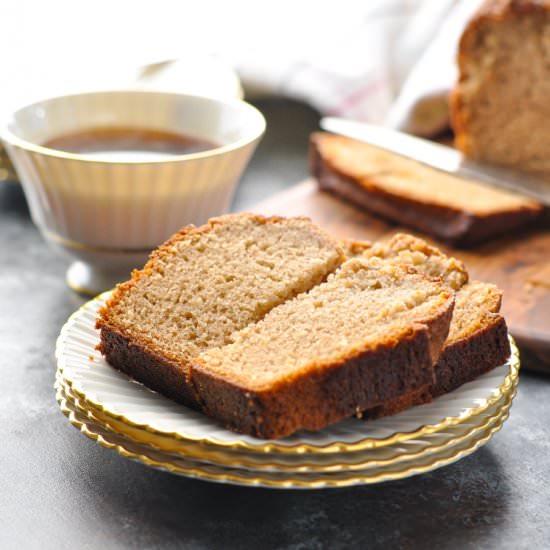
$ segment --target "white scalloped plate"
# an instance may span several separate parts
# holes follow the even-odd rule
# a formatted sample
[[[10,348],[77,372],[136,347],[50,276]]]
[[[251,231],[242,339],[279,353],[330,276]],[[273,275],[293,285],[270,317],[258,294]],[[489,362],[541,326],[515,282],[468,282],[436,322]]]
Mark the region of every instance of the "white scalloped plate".
[[[73,394],[62,378],[58,377],[56,384],[59,400],[64,399],[68,407],[82,415],[86,415],[88,424],[98,426],[107,432],[123,436],[126,440],[150,450],[158,451],[168,458],[181,458],[190,459],[200,463],[252,471],[301,473],[306,472],[330,472],[362,470],[379,467],[393,466],[400,463],[419,459],[457,445],[478,435],[494,424],[497,419],[509,411],[515,394],[516,387],[483,413],[472,418],[465,422],[451,426],[439,432],[424,435],[416,439],[377,448],[345,453],[303,454],[253,453],[248,451],[222,450],[218,447],[191,443],[157,436],[139,428],[129,428],[126,424],[115,421],[92,408],[85,402]]]
[[[174,457],[128,440],[123,435],[111,432],[96,424],[66,401],[61,390],[57,397],[61,409],[71,422],[86,435],[104,447],[113,450],[126,457],[157,469],[196,479],[236,485],[285,489],[307,489],[334,488],[377,483],[404,478],[428,472],[453,463],[474,452],[489,441],[494,434],[499,431],[508,416],[508,411],[504,410],[495,417],[489,426],[481,432],[467,438],[456,445],[444,448],[443,450],[402,463],[356,471],[346,471],[327,473],[261,472],[210,464],[203,464],[184,457]]]
[[[215,421],[170,400],[152,391],[109,366],[96,349],[100,337],[94,325],[97,311],[111,293],[104,293],[88,303],[73,314],[63,328],[57,342],[56,355],[59,370],[74,393],[106,414],[129,425],[139,427],[155,433],[179,439],[234,449],[245,449],[256,452],[291,453],[331,453],[373,448],[413,439],[465,421],[494,405],[504,394],[509,392],[515,383],[519,372],[519,355],[512,340],[512,357],[503,365],[450,393],[420,407],[414,407],[396,415],[368,422],[353,418],[345,420],[317,432],[301,431],[289,437],[274,441],[267,441],[226,430]]]

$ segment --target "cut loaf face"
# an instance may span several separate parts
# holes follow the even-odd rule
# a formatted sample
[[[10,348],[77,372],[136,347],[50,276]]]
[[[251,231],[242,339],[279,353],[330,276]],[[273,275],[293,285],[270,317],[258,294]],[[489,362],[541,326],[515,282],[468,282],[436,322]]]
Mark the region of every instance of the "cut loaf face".
[[[488,0],[471,20],[461,38],[458,57],[459,81],[452,95],[451,112],[457,147],[473,158],[506,165],[533,172],[550,181],[550,135],[548,131],[550,84],[550,3],[546,0]]]
[[[101,312],[97,324],[101,331],[101,349],[110,364],[160,392],[189,405],[198,406],[197,397],[189,380],[189,360],[204,350],[230,342],[232,333],[262,318],[274,307],[320,283],[339,266],[343,258],[341,248],[325,233],[306,219],[266,218],[249,214],[220,216],[199,228],[185,228],[152,254],[144,269],[134,273],[131,280],[119,286]]]
[[[273,309],[262,321],[247,327],[233,336],[231,344],[210,349],[193,360],[191,376],[205,413],[220,420],[231,429],[266,438],[275,438],[291,434],[300,428],[317,429],[432,382],[434,365],[447,334],[454,300],[452,291],[439,281],[426,278],[409,268],[391,264],[375,259],[350,259],[327,281]]]

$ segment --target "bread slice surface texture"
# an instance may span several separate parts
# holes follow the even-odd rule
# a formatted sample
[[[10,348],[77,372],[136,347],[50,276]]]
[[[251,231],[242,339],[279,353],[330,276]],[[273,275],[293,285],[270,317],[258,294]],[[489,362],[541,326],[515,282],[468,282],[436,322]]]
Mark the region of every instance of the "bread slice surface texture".
[[[443,254],[438,248],[431,246],[424,240],[407,234],[397,233],[386,243],[376,243],[364,249],[361,253],[364,257],[378,257],[396,265],[408,265],[414,267],[418,272],[430,277],[441,278],[453,290],[459,290],[468,280],[468,274],[463,263],[455,258]],[[359,244],[355,244],[356,248],[360,250]]]
[[[326,282],[273,309],[263,320],[236,333],[231,344],[206,351],[193,361],[192,380],[201,398],[204,411],[233,429],[262,437],[275,438],[290,434],[301,428],[318,429],[406,391],[433,382],[433,364],[438,357],[447,334],[454,300],[453,292],[440,282],[428,279],[409,268],[385,264],[377,258],[349,260]]]
[[[451,116],[455,134],[455,145],[469,156],[480,160],[511,166],[517,169],[530,171],[550,182],[550,161],[548,157],[550,138],[547,128],[550,115],[550,105],[547,100],[550,90],[550,74],[548,40],[550,29],[550,2],[543,0],[488,0],[480,9],[467,26],[460,40],[458,56],[459,80],[451,96]]]

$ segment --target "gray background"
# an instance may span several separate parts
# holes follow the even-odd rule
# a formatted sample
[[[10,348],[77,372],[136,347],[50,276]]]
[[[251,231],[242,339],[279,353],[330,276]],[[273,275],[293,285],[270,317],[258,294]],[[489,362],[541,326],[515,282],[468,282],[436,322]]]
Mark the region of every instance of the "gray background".
[[[0,189],[0,356],[2,377],[0,399],[0,548],[293,548],[297,549],[334,548],[550,548],[550,378],[522,371],[520,388],[509,421],[487,446],[462,461],[432,473],[402,481],[348,489],[302,492],[241,488],[191,480],[152,470],[100,447],[73,428],[56,406],[53,388],[55,365],[53,355],[55,340],[68,315],[85,301],[65,287],[64,277],[66,262],[47,247],[31,222],[21,189],[16,184],[1,184]],[[242,209],[306,176],[307,135],[317,126],[317,114],[300,104],[268,99],[258,104],[268,118],[269,129],[238,191],[234,209]]]

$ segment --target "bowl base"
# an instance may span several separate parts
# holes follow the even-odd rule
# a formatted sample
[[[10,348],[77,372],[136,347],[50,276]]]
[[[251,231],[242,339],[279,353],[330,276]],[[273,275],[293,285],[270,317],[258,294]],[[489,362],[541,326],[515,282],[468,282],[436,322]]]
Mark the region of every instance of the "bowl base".
[[[126,280],[130,277],[130,273],[128,269],[110,269],[103,267],[97,267],[82,261],[76,261],[69,266],[66,275],[66,281],[69,287],[77,293],[89,296],[95,296],[105,291],[112,289],[116,284]]]

